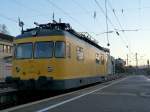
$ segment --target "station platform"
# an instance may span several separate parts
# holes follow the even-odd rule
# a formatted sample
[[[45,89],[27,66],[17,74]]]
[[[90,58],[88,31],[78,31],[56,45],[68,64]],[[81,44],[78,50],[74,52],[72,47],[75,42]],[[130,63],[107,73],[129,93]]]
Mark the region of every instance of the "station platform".
[[[124,78],[109,82],[102,84],[100,84],[80,90],[62,95],[51,98],[46,99],[39,101],[27,104],[12,108],[4,110],[4,112],[150,112],[150,105],[149,107],[150,101],[150,80],[148,77],[141,75],[137,75],[139,76],[128,76]]]

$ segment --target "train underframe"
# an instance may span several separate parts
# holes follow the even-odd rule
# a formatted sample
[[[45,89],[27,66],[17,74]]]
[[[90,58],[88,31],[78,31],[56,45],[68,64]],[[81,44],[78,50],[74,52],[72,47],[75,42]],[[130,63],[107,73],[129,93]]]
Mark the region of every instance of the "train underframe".
[[[6,79],[6,83],[12,83],[12,85],[16,86],[14,87],[18,89],[19,90],[51,90],[55,91],[60,90],[65,90],[69,89],[76,88],[99,82],[103,82],[116,79],[117,78],[121,76],[115,75],[111,75],[111,74],[107,76],[99,76],[93,77],[81,78],[71,79],[55,80],[54,79],[49,77],[49,78],[42,76],[40,77],[36,80],[32,79],[28,80],[20,80],[20,78],[7,77]]]

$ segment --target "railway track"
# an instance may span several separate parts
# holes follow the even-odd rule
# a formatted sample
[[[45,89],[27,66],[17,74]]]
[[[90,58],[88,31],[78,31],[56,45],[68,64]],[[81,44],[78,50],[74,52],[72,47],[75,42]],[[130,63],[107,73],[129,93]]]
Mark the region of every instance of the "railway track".
[[[17,99],[16,98],[16,94],[17,90],[10,87],[5,83],[4,82],[2,83],[1,81],[0,86],[0,109],[2,109],[15,105]]]

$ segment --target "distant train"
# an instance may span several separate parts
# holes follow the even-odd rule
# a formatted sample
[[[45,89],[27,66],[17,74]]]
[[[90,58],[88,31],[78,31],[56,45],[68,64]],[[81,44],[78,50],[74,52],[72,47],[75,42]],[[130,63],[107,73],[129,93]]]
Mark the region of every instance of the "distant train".
[[[15,46],[13,61],[13,70],[12,77],[6,78],[6,81],[15,83],[19,89],[26,90],[30,89],[43,90],[62,90],[74,88],[98,82],[109,79],[113,77],[115,72],[115,62],[114,57],[110,56],[109,49],[104,48],[98,45],[96,41],[91,39],[90,36],[87,36],[82,33],[78,33],[70,27],[70,25],[66,23],[58,23],[54,22],[54,23],[43,24],[39,24],[37,27],[23,31],[21,35],[17,36],[14,42]]]
[[[119,58],[115,60],[115,69],[116,73],[124,73],[125,71],[125,67],[126,63],[123,59]]]

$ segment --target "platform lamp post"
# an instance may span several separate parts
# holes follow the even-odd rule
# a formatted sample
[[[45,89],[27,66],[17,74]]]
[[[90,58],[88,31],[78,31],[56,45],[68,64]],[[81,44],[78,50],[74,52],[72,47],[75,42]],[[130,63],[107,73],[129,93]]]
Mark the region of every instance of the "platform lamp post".
[[[128,68],[128,55],[127,53],[127,57],[126,64]]]
[[[149,58],[147,61],[147,66],[149,70]]]
[[[138,55],[136,51],[135,55],[136,65],[136,73],[138,70],[138,56],[136,55]]]

